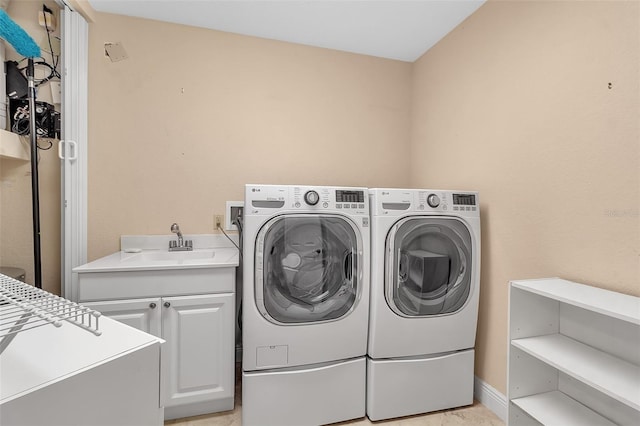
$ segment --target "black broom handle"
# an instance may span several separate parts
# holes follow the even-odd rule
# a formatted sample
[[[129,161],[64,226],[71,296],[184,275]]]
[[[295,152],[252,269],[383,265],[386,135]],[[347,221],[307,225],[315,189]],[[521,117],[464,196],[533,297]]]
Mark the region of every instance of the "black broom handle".
[[[36,93],[34,79],[34,62],[32,58],[29,58],[27,67],[28,87],[29,118],[30,128],[31,166],[32,194],[33,235],[34,257],[34,279],[35,287],[42,288],[41,269],[40,219],[39,214],[39,190],[37,141],[36,126]]]

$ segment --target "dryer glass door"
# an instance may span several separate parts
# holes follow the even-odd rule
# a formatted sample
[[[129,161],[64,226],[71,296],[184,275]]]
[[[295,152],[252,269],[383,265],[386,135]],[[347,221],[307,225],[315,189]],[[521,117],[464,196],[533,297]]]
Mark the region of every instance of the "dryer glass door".
[[[446,314],[455,312],[463,307],[470,293],[472,266],[470,231],[463,222],[454,218],[410,217],[399,221],[388,234],[386,244],[390,255],[385,264],[386,273],[385,286],[387,303],[400,316],[415,317]]]
[[[335,320],[349,313],[353,308],[359,293],[357,255],[361,241],[359,234],[351,222],[339,215],[287,215],[274,218],[265,225],[258,234],[257,244],[261,246],[262,254],[256,253],[256,301],[258,308],[267,319],[276,323],[305,323]]]

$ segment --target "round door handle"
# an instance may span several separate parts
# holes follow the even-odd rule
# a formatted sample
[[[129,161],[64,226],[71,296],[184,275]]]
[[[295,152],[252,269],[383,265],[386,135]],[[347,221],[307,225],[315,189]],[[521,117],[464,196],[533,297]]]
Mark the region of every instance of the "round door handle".
[[[149,308],[154,309],[155,309],[157,305],[155,304],[157,303],[153,303],[153,302],[149,304]]]
[[[164,304],[164,308],[165,307],[167,308],[171,306],[170,303],[171,302],[165,302]]]

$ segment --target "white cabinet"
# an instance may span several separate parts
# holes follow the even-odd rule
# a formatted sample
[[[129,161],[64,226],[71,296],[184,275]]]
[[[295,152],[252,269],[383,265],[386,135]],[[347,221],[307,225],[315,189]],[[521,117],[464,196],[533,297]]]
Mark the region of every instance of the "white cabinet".
[[[158,337],[162,337],[161,328],[161,305],[160,298],[150,298],[146,299],[123,300],[100,302],[93,302],[84,303],[82,304],[120,322]]]
[[[102,272],[79,274],[80,294],[97,294],[110,299],[83,303],[87,306],[121,322],[164,339],[165,343],[162,347],[160,375],[161,381],[161,398],[165,407],[165,420],[233,409],[235,376],[235,293],[235,277],[234,268],[219,268],[208,271],[202,270],[191,276],[186,272],[182,278],[174,273],[162,273],[162,271]],[[192,294],[201,292],[208,281],[208,294]],[[136,296],[150,296],[130,298]]]
[[[536,280],[511,281],[509,296],[509,327],[508,390],[509,407],[508,424],[513,425],[640,425],[640,298],[555,278]]]
[[[162,336],[166,341],[164,348],[162,363],[162,384],[161,388],[164,393],[165,408],[187,404],[195,404],[208,401],[231,401],[227,407],[217,407],[211,411],[233,408],[234,384],[234,369],[229,367],[234,365],[235,347],[235,331],[233,318],[235,307],[233,294],[216,294],[203,296],[170,297],[162,299]]]

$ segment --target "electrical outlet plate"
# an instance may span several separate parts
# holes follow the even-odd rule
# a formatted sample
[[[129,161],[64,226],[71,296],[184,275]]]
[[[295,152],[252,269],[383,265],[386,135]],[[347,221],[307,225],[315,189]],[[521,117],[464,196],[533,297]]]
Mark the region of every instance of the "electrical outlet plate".
[[[237,231],[238,229],[236,225],[232,224],[233,219],[235,218],[235,214],[233,214],[236,210],[233,208],[244,208],[244,201],[227,201],[226,204],[225,227],[225,230],[230,231]]]
[[[224,220],[223,215],[214,215],[214,228],[216,231],[220,228],[221,228],[224,222]]]

